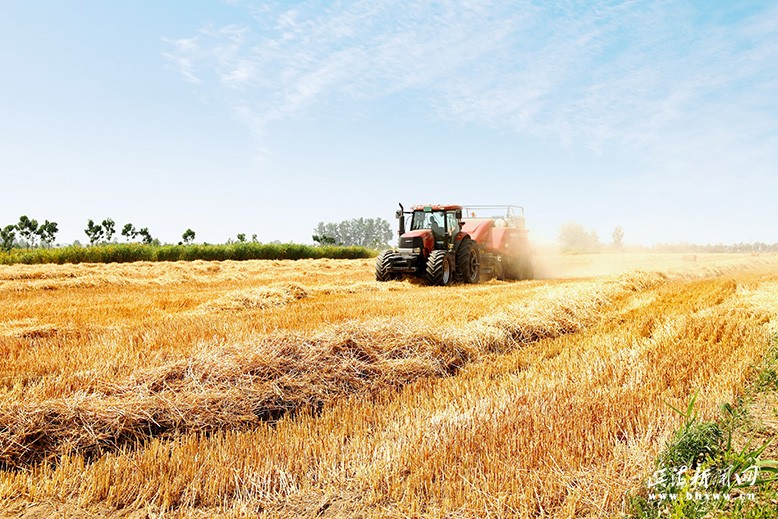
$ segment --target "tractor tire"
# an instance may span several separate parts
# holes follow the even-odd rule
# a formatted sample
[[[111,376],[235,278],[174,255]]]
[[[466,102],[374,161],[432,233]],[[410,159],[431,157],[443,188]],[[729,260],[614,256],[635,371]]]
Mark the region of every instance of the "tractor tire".
[[[456,256],[457,264],[457,276],[458,280],[470,284],[479,283],[481,271],[480,264],[480,255],[478,246],[471,238],[465,238],[460,244],[457,250]]]
[[[436,250],[431,252],[428,259],[425,274],[425,279],[429,285],[438,286],[445,286],[450,284],[453,280],[453,270],[450,257],[445,250]]]
[[[400,279],[401,275],[400,273],[392,272],[391,269],[392,263],[396,254],[391,249],[380,253],[376,259],[375,268],[375,276],[377,281],[383,282]]]

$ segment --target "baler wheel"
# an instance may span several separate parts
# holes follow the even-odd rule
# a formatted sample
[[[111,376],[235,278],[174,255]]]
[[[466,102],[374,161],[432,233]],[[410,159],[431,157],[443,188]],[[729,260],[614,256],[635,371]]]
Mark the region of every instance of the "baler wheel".
[[[460,244],[456,254],[457,262],[457,276],[460,280],[470,284],[477,283],[480,281],[480,256],[477,244],[471,238],[465,238]]]

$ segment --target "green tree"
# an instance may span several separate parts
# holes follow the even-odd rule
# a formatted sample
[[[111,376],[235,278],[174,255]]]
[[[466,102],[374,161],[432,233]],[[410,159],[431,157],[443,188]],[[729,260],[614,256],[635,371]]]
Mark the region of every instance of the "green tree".
[[[0,238],[2,241],[2,248],[7,251],[13,248],[15,242],[17,227],[14,225],[8,225],[1,229],[0,230]]]
[[[102,225],[103,231],[103,235],[106,242],[110,242],[115,234],[115,222],[110,218],[106,218],[108,219],[103,220]]]
[[[189,243],[193,242],[195,238],[195,233],[192,229],[188,228],[183,234],[182,236],[183,242],[188,244]]]
[[[243,243],[246,241],[246,237],[245,233],[239,233],[238,232],[237,237],[238,242]]]
[[[311,237],[315,242],[321,245],[333,245],[339,242],[340,232],[337,223],[329,223],[319,222],[314,231],[315,234]]]
[[[84,231],[89,239],[90,245],[94,245],[100,241],[104,235],[103,227],[99,224],[95,224],[93,220],[89,218],[87,225],[87,227]]]
[[[138,235],[142,237],[142,243],[148,245],[149,245],[153,244],[154,240],[150,234],[150,233],[147,227],[144,227],[138,231]]]
[[[134,225],[130,223],[126,223],[122,229],[121,235],[125,237],[128,242],[135,239],[139,234]]]
[[[39,226],[37,233],[42,243],[46,244],[49,248],[54,241],[55,237],[58,232],[58,226],[56,222],[50,222],[46,219],[44,223]]]
[[[336,239],[333,237],[322,234],[323,235],[313,235],[312,237],[313,241],[323,246],[326,245],[333,245],[336,243]]]
[[[20,236],[24,239],[28,246],[34,247],[37,236],[38,228],[38,222],[34,219],[29,219],[26,215],[22,215],[19,220],[16,226]]]

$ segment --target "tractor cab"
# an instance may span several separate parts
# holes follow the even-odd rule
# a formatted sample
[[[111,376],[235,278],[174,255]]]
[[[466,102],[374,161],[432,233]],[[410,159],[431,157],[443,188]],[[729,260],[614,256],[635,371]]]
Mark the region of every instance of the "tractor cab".
[[[461,211],[446,210],[433,210],[427,211],[423,210],[413,210],[411,221],[411,230],[420,230],[427,229],[431,230],[436,242],[443,242],[448,234],[449,237],[456,236],[460,230]]]
[[[428,206],[414,206],[411,211],[398,211],[397,215],[400,222],[400,239],[399,248],[421,249],[426,255],[433,250],[448,250],[456,241],[461,229],[462,210],[461,206],[426,205]],[[406,232],[406,215],[408,215],[408,221],[411,230]]]

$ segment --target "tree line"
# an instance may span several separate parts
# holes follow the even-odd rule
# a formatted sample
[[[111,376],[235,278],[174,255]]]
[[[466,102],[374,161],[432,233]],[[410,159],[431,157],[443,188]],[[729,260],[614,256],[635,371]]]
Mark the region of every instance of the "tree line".
[[[624,249],[624,239],[625,233],[622,227],[616,227],[613,232],[611,243],[603,243],[596,232],[576,222],[568,222],[561,227],[558,234],[558,242],[562,251],[568,253],[594,253],[607,250],[620,251]],[[650,246],[630,246],[630,250],[635,251],[670,253],[757,253],[778,252],[778,243],[770,244],[762,242],[745,243],[745,242],[729,244],[701,244],[679,243],[667,243]]]
[[[35,248],[39,246],[47,248],[51,247],[59,230],[56,222],[46,220],[41,223],[22,214],[17,223],[8,225],[0,228],[0,247],[7,251],[13,248]],[[114,219],[107,218],[98,223],[90,218],[84,231],[91,246],[112,242],[116,233],[116,225]],[[160,245],[160,241],[152,236],[147,227],[137,228],[131,223],[127,223],[122,228],[120,233],[128,243],[140,239],[139,242],[148,245]],[[192,229],[187,229],[182,235],[182,241],[178,244],[189,244],[194,241],[196,234]]]
[[[339,222],[319,223],[314,230],[313,241],[322,246],[334,245],[339,246],[358,246],[370,248],[388,248],[393,233],[389,222],[381,218],[355,218]],[[0,228],[0,238],[2,242],[2,249],[22,248],[51,247],[59,230],[57,223],[46,220],[42,223],[23,215],[17,223]],[[114,243],[118,234],[128,243],[137,242],[148,245],[161,245],[160,241],[151,234],[148,227],[137,227],[130,222],[119,228],[113,219],[107,218],[99,222],[89,218],[84,231],[90,246]],[[180,244],[190,244],[194,242],[197,233],[189,228],[182,234]],[[228,239],[227,244],[249,242],[245,233],[237,233],[236,240]],[[252,234],[250,241],[258,244],[257,234]]]
[[[357,246],[375,249],[389,248],[393,233],[389,222],[381,218],[355,218],[338,222],[321,222],[314,228],[313,241],[321,246]],[[46,220],[42,222],[22,214],[17,223],[0,227],[0,247],[7,251],[13,248],[51,248],[59,230],[57,222]],[[593,253],[605,250],[623,250],[625,231],[620,227],[615,227],[610,244],[603,243],[595,231],[588,229],[576,222],[568,222],[561,227],[557,238],[563,252],[574,253]],[[706,244],[670,243],[651,246],[630,246],[631,250],[655,252],[698,253],[713,252],[778,252],[778,244],[769,244],[762,242],[729,244]],[[89,218],[84,232],[92,246],[113,243],[118,230],[114,219],[107,218],[98,223]],[[153,237],[147,227],[138,228],[131,222],[121,227],[119,233],[127,243],[136,242],[148,245],[161,245],[160,240]],[[180,245],[194,243],[196,232],[188,228],[181,236]],[[237,240],[228,239],[226,244],[247,242],[246,233],[237,233]],[[254,233],[251,237],[251,243],[259,243]]]
[[[56,222],[45,221],[40,223],[35,219],[31,219],[25,215],[22,215],[16,224],[7,225],[0,230],[0,238],[3,250],[9,250],[16,246],[34,247],[38,245],[49,247],[53,244],[55,237],[59,230]]]
[[[335,223],[328,223],[320,222],[314,230],[313,241],[321,245],[361,246],[375,249],[388,248],[393,233],[389,222],[381,218],[356,218]]]
[[[769,244],[762,242],[753,242],[749,243],[743,242],[738,243],[726,244],[723,243],[715,244],[666,243],[668,244],[659,244],[646,248],[652,252],[677,253],[759,253],[778,252],[778,243]]]

